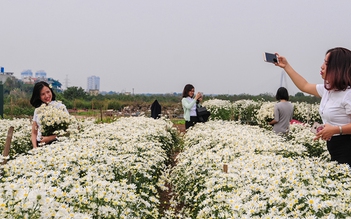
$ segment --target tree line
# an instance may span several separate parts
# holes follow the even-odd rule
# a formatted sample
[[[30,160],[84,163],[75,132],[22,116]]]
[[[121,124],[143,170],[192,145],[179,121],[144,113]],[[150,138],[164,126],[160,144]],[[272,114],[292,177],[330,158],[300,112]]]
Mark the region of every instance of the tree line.
[[[138,94],[128,95],[120,93],[110,93],[106,94],[90,95],[81,87],[72,86],[63,91],[53,88],[56,95],[56,99],[61,101],[66,105],[68,109],[77,109],[92,110],[101,109],[105,110],[110,109],[118,111],[122,109],[126,106],[137,105],[151,105],[156,99],[162,106],[171,107],[176,105],[179,107],[180,101],[181,103],[182,94]],[[19,80],[8,78],[3,85],[4,103],[4,116],[12,117],[17,116],[30,116],[34,114],[34,109],[29,102],[34,86],[33,84],[26,84]],[[269,101],[275,101],[275,95],[268,93],[256,95],[245,94],[231,95],[204,95],[204,101],[214,98],[224,100],[235,101],[245,99]],[[300,92],[290,97],[290,101],[296,102],[319,103],[320,98],[312,96],[307,96]]]

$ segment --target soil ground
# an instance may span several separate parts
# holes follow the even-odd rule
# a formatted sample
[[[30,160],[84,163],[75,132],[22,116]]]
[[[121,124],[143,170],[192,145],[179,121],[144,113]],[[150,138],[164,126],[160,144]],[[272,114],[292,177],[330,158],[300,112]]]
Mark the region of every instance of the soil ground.
[[[173,126],[177,128],[178,129],[180,133],[185,133],[185,124],[174,124]]]
[[[170,184],[167,184],[164,186],[168,187],[168,190],[166,191],[159,190],[160,200],[160,204],[161,202],[160,208],[161,212],[165,212],[164,211],[169,209],[170,207],[170,201],[172,197],[172,188]],[[183,124],[174,124],[173,126],[177,128],[180,133],[185,133],[185,125]],[[176,164],[176,158],[179,152],[174,152],[171,156],[171,164],[173,168]],[[178,208],[181,208],[181,206],[178,206]]]

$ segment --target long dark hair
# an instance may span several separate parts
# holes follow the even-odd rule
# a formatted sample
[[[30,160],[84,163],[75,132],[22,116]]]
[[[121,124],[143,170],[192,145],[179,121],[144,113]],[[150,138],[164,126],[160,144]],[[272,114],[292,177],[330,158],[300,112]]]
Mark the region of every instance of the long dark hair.
[[[327,63],[325,81],[325,88],[328,90],[346,90],[350,85],[351,87],[351,51],[345,48],[340,47],[336,47],[336,48],[329,49],[326,53],[326,54],[330,53],[329,54],[328,60],[326,60]]]
[[[280,87],[277,91],[276,96],[276,100],[281,101],[279,100],[284,100],[289,101],[289,95],[287,89],[284,87]]]
[[[183,90],[183,95],[182,93],[183,98],[186,97],[190,96],[189,95],[189,93],[193,88],[194,90],[194,86],[190,84],[189,84],[185,85],[185,86]]]
[[[52,100],[55,100],[56,98],[56,96],[52,89],[53,88],[50,88],[49,84],[43,81],[39,81],[41,82],[37,82],[34,86],[32,96],[30,100],[31,105],[35,107],[35,108],[40,107],[43,103],[40,98],[40,93],[43,88],[44,87],[48,87],[50,90],[52,94]]]

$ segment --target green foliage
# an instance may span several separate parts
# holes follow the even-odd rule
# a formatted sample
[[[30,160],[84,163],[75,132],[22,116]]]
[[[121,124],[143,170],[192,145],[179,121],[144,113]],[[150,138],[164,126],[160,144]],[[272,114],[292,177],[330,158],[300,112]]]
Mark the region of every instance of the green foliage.
[[[5,96],[6,94],[10,94],[10,93],[13,89],[20,88],[20,84],[19,80],[14,77],[8,77],[5,82],[4,85],[3,90],[4,88],[4,92]]]
[[[102,100],[93,99],[91,102],[92,106],[92,109],[104,109],[106,110],[107,108],[107,104],[109,104]]]
[[[10,116],[17,116],[17,117],[26,115],[29,116],[33,115],[34,111],[34,108],[32,107],[23,107],[16,105],[11,106],[9,105],[5,105],[4,108],[4,114]]]
[[[297,92],[295,95],[295,97],[304,97],[305,96],[304,93],[300,92]]]
[[[116,121],[118,119],[115,117],[102,117],[102,121],[101,118],[96,119],[95,123],[97,124],[104,123],[111,123]]]
[[[185,120],[183,119],[172,119],[171,122],[172,120],[173,124],[180,125],[185,125]]]
[[[76,100],[70,101],[73,103],[73,107],[71,108],[76,109],[90,109],[92,105],[91,102],[89,102],[84,100],[78,99],[74,99]]]
[[[320,102],[321,98],[320,97],[312,96],[308,96],[302,95],[297,93],[295,96],[290,96],[289,102],[290,101],[294,103],[297,102],[303,102],[311,104],[315,104]]]
[[[78,87],[80,88],[73,86],[75,87],[68,87],[63,93],[64,98],[69,99],[67,100],[80,99],[85,99],[87,97],[87,93],[82,89],[84,88]]]
[[[217,120],[225,120],[230,121],[228,120],[233,120],[234,110],[233,108],[219,108],[216,110],[210,108],[211,116],[209,117],[214,118]]]
[[[116,100],[109,100],[108,103],[108,107],[106,108],[116,110],[120,110],[122,106],[120,102]]]
[[[16,100],[11,101],[13,102],[12,103],[6,104],[4,106],[4,114],[7,115],[14,116],[33,115],[34,111],[34,108],[32,107],[27,99],[21,99],[23,98]]]

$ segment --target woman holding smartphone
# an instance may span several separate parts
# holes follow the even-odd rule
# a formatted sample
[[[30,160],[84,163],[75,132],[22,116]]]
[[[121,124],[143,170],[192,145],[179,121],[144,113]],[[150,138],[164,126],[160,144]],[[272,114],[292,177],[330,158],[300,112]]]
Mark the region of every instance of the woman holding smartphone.
[[[183,95],[182,102],[182,106],[184,111],[185,127],[187,129],[190,127],[195,125],[198,121],[197,115],[196,112],[196,107],[197,101],[201,101],[202,97],[202,96],[201,92],[198,92],[194,98],[195,89],[193,85],[189,84],[188,84],[184,86],[182,97]]]
[[[327,141],[327,147],[331,156],[331,160],[340,163],[346,163],[351,165],[351,51],[345,48],[338,47],[327,50],[324,61],[321,67],[320,75],[324,81],[324,84],[313,84],[308,82],[299,74],[294,70],[285,57],[281,56],[277,53],[278,61],[274,64],[284,69],[297,87],[303,92],[320,97],[321,97],[321,101],[319,111],[323,121],[324,127],[318,132],[316,134],[315,140],[320,138]]]

